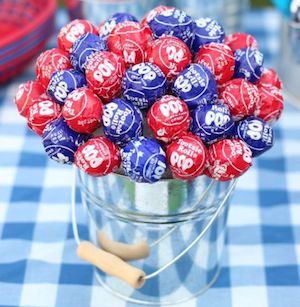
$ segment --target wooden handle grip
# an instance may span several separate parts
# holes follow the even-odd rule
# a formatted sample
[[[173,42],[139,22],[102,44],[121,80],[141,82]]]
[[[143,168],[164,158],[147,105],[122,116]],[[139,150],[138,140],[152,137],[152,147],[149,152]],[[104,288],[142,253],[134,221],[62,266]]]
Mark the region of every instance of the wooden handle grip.
[[[108,252],[117,256],[125,261],[142,259],[148,257],[150,252],[149,247],[146,241],[141,241],[135,244],[127,244],[111,240],[108,237],[104,232],[100,232],[98,235],[98,240],[102,248],[103,249]]]
[[[141,270],[128,264],[118,257],[114,255],[100,249],[91,243],[87,241],[82,241],[77,248],[77,255],[82,259],[94,265],[102,271],[108,274],[119,278],[126,282],[134,288],[140,288],[143,286],[144,282],[145,273]]]

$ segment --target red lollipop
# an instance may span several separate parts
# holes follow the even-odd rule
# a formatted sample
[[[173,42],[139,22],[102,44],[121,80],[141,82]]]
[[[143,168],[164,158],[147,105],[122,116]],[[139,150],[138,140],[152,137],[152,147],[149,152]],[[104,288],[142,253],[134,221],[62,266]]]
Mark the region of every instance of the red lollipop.
[[[255,116],[259,117],[270,124],[271,124],[279,119],[283,110],[284,107],[283,102],[283,97],[279,88],[272,86],[270,87],[259,87],[260,101],[255,112]]]
[[[121,91],[121,84],[123,75],[125,72],[125,64],[123,59],[119,56],[111,52],[102,51],[94,54],[94,56],[88,61],[85,72],[87,81],[90,88],[101,98],[103,102],[110,102],[114,98],[120,95]]]
[[[28,126],[33,130],[39,135],[41,136],[47,124],[61,116],[61,106],[55,102],[46,94],[43,94],[37,98],[33,100],[33,105],[29,109]]]
[[[205,174],[210,177],[214,179],[222,181],[226,181],[240,176],[252,165],[252,155],[251,151],[247,145],[242,140],[236,139],[225,139],[211,145],[208,149],[207,169],[205,170]]]
[[[270,68],[264,68],[261,76],[259,80],[256,85],[259,87],[263,86],[266,87],[270,87],[274,86],[281,90],[282,86],[282,83],[277,73],[274,69]]]
[[[213,73],[218,84],[222,84],[228,81],[232,78],[234,72],[235,64],[235,59],[232,51],[229,46],[221,43],[209,43],[211,44],[204,45],[199,51],[196,57],[195,63],[197,63],[206,65],[211,71]]]
[[[128,66],[140,63],[145,61],[145,51],[149,44],[149,42],[153,40],[153,35],[151,29],[147,26],[141,26],[139,23],[131,21],[126,21],[116,25],[110,34],[107,40],[107,43],[109,50],[123,57],[126,64]]]
[[[155,18],[155,16],[156,16],[167,10],[174,9],[174,7],[167,6],[161,5],[160,5],[151,10],[147,13],[144,16],[141,21],[142,26],[143,25],[147,24]]]
[[[244,79],[234,79],[227,82],[221,90],[220,98],[229,108],[234,119],[235,120],[239,120],[247,116],[253,115],[256,108],[260,101],[260,97],[258,89],[255,85],[249,82]]]
[[[42,84],[45,88],[47,88],[52,75],[54,72],[58,71],[72,68],[72,66],[68,56],[68,53],[64,51],[57,48],[52,48],[54,49],[46,50],[45,52],[41,53],[36,62],[36,72],[37,78]]]
[[[191,64],[192,57],[191,53],[187,45],[181,40],[175,37],[168,36],[164,37],[161,37],[153,42],[153,44],[148,48],[147,53],[147,61],[156,64],[164,73],[168,80],[174,79],[190,62]]]
[[[225,37],[224,43],[228,45],[231,49],[233,52],[238,49],[250,47],[258,49],[258,44],[254,37],[252,35],[245,33],[240,32],[236,32]]]
[[[167,157],[168,164],[171,170],[174,177],[180,179],[186,180],[190,180],[202,174],[206,163],[207,151],[205,146],[199,137],[191,134],[183,136],[179,139],[168,145],[166,153]]]
[[[17,107],[19,114],[24,117],[28,117],[28,111],[32,104],[33,104],[33,100],[37,98],[45,92],[45,90],[41,83],[37,81],[27,81],[19,86],[18,90],[14,99],[14,101]]]
[[[58,35],[57,40],[58,47],[63,50],[69,52],[73,44],[78,38],[84,34],[89,32],[98,35],[98,33],[97,28],[88,21],[83,19],[75,19],[66,25],[62,28],[61,29]]]
[[[62,114],[70,128],[77,132],[82,133],[88,134],[93,132],[100,127],[102,115],[102,102],[90,89],[86,88],[78,88],[69,94],[64,104]]]
[[[185,102],[178,98],[170,95],[166,95],[152,105],[147,115],[148,124],[153,133],[155,138],[166,143],[168,143],[178,138],[183,135],[188,131],[190,123],[190,115],[189,110]]]
[[[76,166],[88,174],[94,176],[101,176],[106,175],[112,172],[117,169],[120,165],[120,154],[118,149],[115,144],[106,138],[102,136],[92,138],[84,144],[79,147],[75,154],[75,162]]]

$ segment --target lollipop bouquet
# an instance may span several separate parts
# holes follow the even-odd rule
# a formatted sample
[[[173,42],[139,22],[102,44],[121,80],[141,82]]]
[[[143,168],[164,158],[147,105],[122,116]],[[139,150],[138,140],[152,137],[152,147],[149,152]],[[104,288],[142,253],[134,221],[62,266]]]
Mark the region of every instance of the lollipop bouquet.
[[[54,160],[61,163],[74,164],[89,175],[102,176],[115,172],[124,174],[137,182],[154,183],[162,178],[193,179],[198,176],[205,175],[217,180],[226,181],[241,175],[252,165],[252,160],[273,146],[273,132],[271,124],[279,118],[283,109],[283,99],[280,91],[281,83],[275,70],[263,67],[263,56],[254,37],[244,33],[236,33],[226,36],[222,25],[212,18],[200,18],[194,21],[184,12],[172,7],[159,6],[152,10],[140,21],[130,14],[118,13],[104,21],[97,27],[86,20],[74,20],[60,30],[57,40],[57,48],[45,51],[38,58],[36,64],[36,79],[20,85],[15,100],[19,113],[27,119],[29,128],[41,136],[46,153]]]

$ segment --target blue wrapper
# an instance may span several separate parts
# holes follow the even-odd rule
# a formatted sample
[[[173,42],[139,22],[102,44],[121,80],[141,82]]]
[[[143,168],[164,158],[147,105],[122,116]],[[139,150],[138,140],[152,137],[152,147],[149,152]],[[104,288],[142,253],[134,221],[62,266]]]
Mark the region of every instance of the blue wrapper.
[[[192,109],[196,108],[198,106],[213,102],[217,99],[218,95],[217,84],[215,80],[214,76],[209,69],[205,66],[201,64],[196,64],[194,63],[187,66],[176,78],[173,84],[172,88],[172,92],[186,102],[189,108]]]
[[[101,27],[99,35],[101,39],[107,40],[108,37],[111,32],[116,25],[120,23],[125,21],[129,21],[138,22],[138,19],[134,16],[128,13],[116,13],[107,19]]]
[[[72,92],[73,90],[87,85],[87,82],[83,73],[79,72],[74,69],[64,70],[53,73],[51,78],[47,89],[48,93],[55,101],[61,105],[64,105],[65,99],[67,98],[68,94]]]
[[[255,84],[260,78],[261,75],[263,71],[263,54],[256,49],[254,48],[240,48],[242,49],[237,49],[234,53],[235,61],[236,61],[234,74],[233,78],[243,78]]]
[[[69,128],[64,119],[62,118],[58,118],[47,125],[42,136],[44,148],[49,157],[54,160],[60,163],[67,164],[72,164],[74,161],[74,155],[79,146],[89,139],[89,135],[80,134]]]
[[[174,36],[180,39],[184,42],[190,47],[191,47],[194,37],[194,22],[190,16],[183,11],[176,9],[171,9],[163,12],[155,16],[149,23],[149,25],[154,34],[155,38],[160,38],[158,37],[169,35]]]
[[[71,49],[70,54],[70,60],[74,68],[83,72],[85,71],[85,68],[88,61],[93,55],[95,52],[107,50],[107,46],[105,41],[98,36],[92,33],[86,33],[78,38],[74,43]]]
[[[138,182],[153,183],[159,181],[166,169],[166,155],[159,143],[153,139],[143,137],[139,137],[139,138],[128,143],[121,151],[121,155],[123,166],[124,171],[126,175],[130,177],[134,181]]]
[[[273,138],[274,140],[273,130],[270,125],[259,118],[252,116],[241,121],[236,125],[235,130],[235,136],[240,139],[244,141],[248,146],[251,149],[253,157],[257,157],[268,150],[273,146]]]
[[[146,62],[148,63],[142,63],[135,65],[126,71],[122,81],[123,95],[130,102],[141,109],[146,109],[150,107],[154,102],[167,93],[168,87],[167,79],[159,67],[154,64]]]
[[[122,99],[115,99],[109,103],[104,105],[103,112],[103,130],[106,137],[119,146],[123,146],[131,140],[138,137],[142,134],[142,122],[143,120],[141,112],[135,106],[128,102]]]
[[[192,46],[192,50],[195,55],[203,45],[208,44],[213,42],[216,43],[224,43],[225,33],[223,26],[217,21],[211,18],[200,18],[196,20],[195,19],[194,34],[194,38]]]
[[[232,136],[233,131],[234,127],[234,122],[230,112],[227,106],[221,103],[217,103],[215,104],[208,104],[197,108],[191,113],[192,118],[191,129],[192,133],[198,136],[207,144],[211,144],[217,141],[227,137]]]

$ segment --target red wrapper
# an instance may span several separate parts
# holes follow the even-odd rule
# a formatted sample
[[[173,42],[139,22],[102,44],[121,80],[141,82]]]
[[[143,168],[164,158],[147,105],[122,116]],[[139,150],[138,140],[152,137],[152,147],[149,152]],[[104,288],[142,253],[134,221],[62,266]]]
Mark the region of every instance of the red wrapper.
[[[17,93],[14,99],[14,101],[17,107],[19,114],[24,117],[28,117],[29,113],[29,108],[33,105],[33,101],[45,92],[45,90],[41,83],[38,81],[27,81],[19,86]]]
[[[238,49],[250,47],[258,49],[258,44],[254,37],[252,35],[245,33],[240,32],[236,32],[225,37],[224,43],[228,45],[231,49],[233,52]]]
[[[277,73],[274,69],[270,68],[265,68],[264,67],[263,72],[259,80],[256,85],[259,87],[263,86],[266,87],[270,87],[274,86],[278,88],[278,89],[282,89],[282,83]]]
[[[61,106],[55,102],[46,94],[43,94],[37,98],[33,100],[33,105],[29,109],[28,126],[39,135],[41,136],[47,124],[61,116]]]
[[[238,139],[225,139],[213,144],[208,148],[208,152],[207,167],[205,171],[206,175],[214,179],[222,181],[226,181],[240,176],[247,171],[252,164],[252,155],[251,151],[247,145],[242,141]]]
[[[80,88],[75,90],[69,94],[64,104],[62,114],[70,128],[77,132],[82,133],[88,134],[93,132],[100,127],[102,115],[102,102],[90,89],[86,88]]]
[[[170,80],[174,79],[190,62],[191,64],[192,57],[191,53],[188,47],[184,42],[179,39],[175,37],[168,36],[166,37],[162,37],[154,41],[152,45],[148,48],[147,53],[147,61],[156,64],[164,73],[166,77]]]
[[[218,85],[220,85],[228,81],[232,78],[234,72],[235,64],[235,59],[232,51],[229,46],[219,43],[209,43],[211,44],[204,45],[199,51],[196,57],[195,63],[197,63],[206,65],[211,71],[214,75]]]
[[[88,21],[83,19],[75,19],[62,28],[61,29],[58,35],[57,40],[58,47],[63,50],[69,52],[72,47],[73,43],[81,36],[84,34],[89,32],[98,35],[98,33],[97,28]]]
[[[188,180],[192,179],[202,174],[206,164],[207,151],[205,146],[200,138],[192,134],[187,135],[183,136],[169,145],[166,152],[168,164],[171,170],[174,177],[179,179]]]
[[[270,124],[271,124],[279,119],[283,110],[284,107],[283,102],[283,97],[281,93],[281,90],[274,86],[270,87],[259,87],[260,101],[255,112],[255,116],[259,117]]]
[[[107,40],[107,43],[109,50],[123,57],[126,64],[128,66],[140,63],[145,61],[145,51],[153,39],[153,35],[151,29],[147,26],[141,26],[139,23],[131,21],[126,21],[116,25],[110,34]]]
[[[54,49],[46,50],[45,52],[41,53],[36,62],[36,72],[37,78],[45,88],[47,88],[52,75],[54,72],[58,71],[72,68],[72,66],[68,56],[68,53],[57,48],[52,48]]]
[[[168,143],[178,138],[187,133],[190,123],[190,115],[189,110],[185,102],[178,98],[170,95],[166,95],[152,105],[147,115],[148,124],[154,135],[156,139]]]
[[[96,137],[89,140],[84,144],[79,147],[75,154],[75,162],[76,166],[88,174],[94,176],[103,176],[108,174],[112,172],[117,169],[120,165],[120,156],[119,149],[111,141],[104,137]]]
[[[88,61],[85,72],[87,81],[90,88],[101,98],[103,102],[110,102],[114,98],[120,95],[121,91],[121,84],[122,78],[125,72],[125,64],[123,59],[119,56],[111,52],[102,51],[94,54],[94,56]]]
[[[151,21],[159,14],[167,10],[174,9],[174,7],[167,6],[161,5],[160,5],[151,10],[147,13],[145,15],[142,19],[141,22],[142,25],[148,24]]]
[[[260,102],[260,97],[258,89],[255,85],[249,82],[244,79],[234,79],[227,82],[221,90],[222,90],[220,94],[220,98],[229,108],[234,119],[235,120],[239,120],[247,116],[253,115],[255,110]]]

